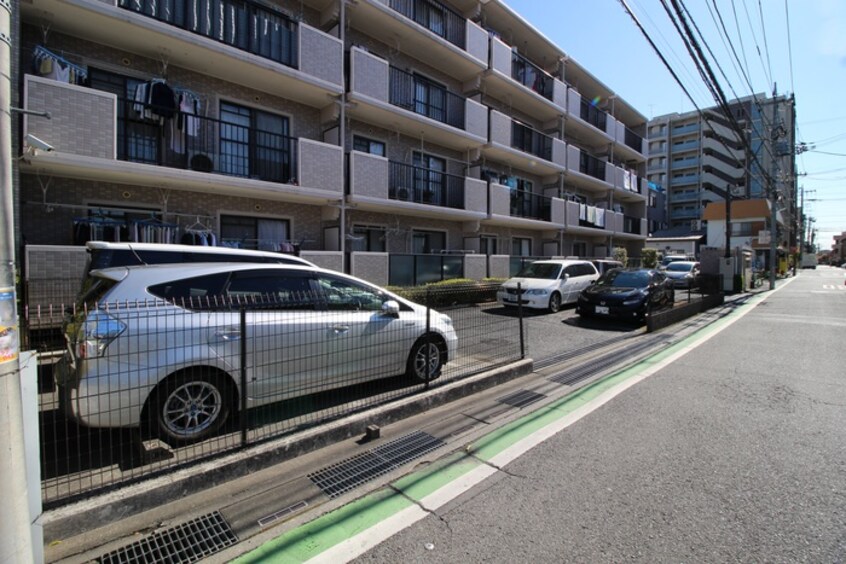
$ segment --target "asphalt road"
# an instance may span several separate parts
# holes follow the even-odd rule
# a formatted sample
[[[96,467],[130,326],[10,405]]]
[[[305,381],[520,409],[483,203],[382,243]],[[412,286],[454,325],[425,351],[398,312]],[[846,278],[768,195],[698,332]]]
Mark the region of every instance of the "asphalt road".
[[[525,562],[538,561],[631,562],[843,562],[846,558],[846,388],[845,383],[846,288],[843,269],[821,267],[791,280],[719,333],[523,455],[487,480],[360,557],[359,562]],[[536,322],[566,325],[567,312]]]

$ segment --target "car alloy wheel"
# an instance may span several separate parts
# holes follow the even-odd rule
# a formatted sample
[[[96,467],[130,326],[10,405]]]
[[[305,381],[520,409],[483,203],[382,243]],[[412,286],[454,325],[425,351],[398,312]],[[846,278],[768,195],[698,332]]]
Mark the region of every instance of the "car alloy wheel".
[[[412,348],[408,362],[407,372],[409,377],[416,381],[425,382],[429,380],[437,378],[440,374],[443,364],[443,352],[436,337],[421,337]]]
[[[549,305],[548,307],[550,312],[555,313],[559,312],[561,308],[561,303],[562,301],[561,296],[558,292],[554,292],[550,298]]]
[[[217,431],[225,422],[229,414],[229,406],[224,388],[219,382],[219,378],[211,376],[204,376],[198,373],[184,373],[170,379],[161,385],[152,403],[157,435],[166,442],[178,444],[186,444],[205,439]]]

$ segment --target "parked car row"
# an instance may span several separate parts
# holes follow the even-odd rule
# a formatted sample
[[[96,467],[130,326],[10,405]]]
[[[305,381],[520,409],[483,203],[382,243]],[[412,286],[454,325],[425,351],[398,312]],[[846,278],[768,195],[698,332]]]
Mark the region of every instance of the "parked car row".
[[[563,304],[576,303],[576,311],[581,317],[603,316],[643,320],[656,308],[673,306],[674,300],[674,286],[692,287],[698,276],[698,263],[686,262],[671,263],[667,271],[644,268],[625,268],[617,261],[592,261],[571,259],[536,261],[526,266],[514,277],[506,281],[497,293],[497,301],[504,306],[518,306],[558,312]],[[603,273],[598,272],[597,266],[602,267]]]

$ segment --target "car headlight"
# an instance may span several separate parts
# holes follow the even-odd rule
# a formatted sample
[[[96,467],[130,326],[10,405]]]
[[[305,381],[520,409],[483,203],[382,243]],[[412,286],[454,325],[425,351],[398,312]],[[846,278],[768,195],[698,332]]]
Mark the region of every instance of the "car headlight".
[[[527,295],[545,295],[549,293],[549,290],[545,289],[530,289],[523,292]]]

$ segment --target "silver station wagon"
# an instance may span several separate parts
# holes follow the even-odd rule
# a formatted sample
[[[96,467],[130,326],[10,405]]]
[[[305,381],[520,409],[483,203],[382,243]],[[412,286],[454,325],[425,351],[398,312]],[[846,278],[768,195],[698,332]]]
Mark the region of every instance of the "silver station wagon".
[[[214,264],[131,266],[92,271],[84,288],[80,307],[64,327],[68,350],[57,378],[64,411],[82,424],[92,427],[141,427],[173,445],[203,440],[216,432],[244,402],[248,408],[405,373],[411,382],[422,382],[438,376],[444,364],[454,357],[457,340],[450,317],[409,301],[362,280],[333,271],[304,266],[269,264],[220,263]]]

